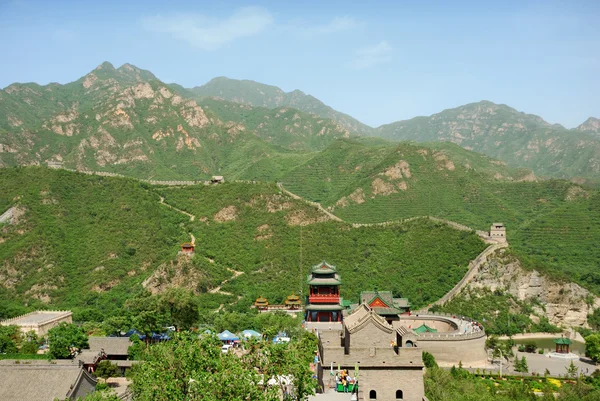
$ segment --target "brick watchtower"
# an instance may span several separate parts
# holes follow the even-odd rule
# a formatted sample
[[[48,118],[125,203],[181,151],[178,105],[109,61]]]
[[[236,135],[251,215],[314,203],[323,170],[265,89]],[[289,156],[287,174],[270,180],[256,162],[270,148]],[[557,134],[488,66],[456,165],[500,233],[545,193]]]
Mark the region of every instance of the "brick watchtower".
[[[324,261],[312,267],[307,281],[309,285],[309,293],[305,308],[307,322],[342,322],[342,307],[341,302],[339,287],[342,283],[339,275],[335,266]]]

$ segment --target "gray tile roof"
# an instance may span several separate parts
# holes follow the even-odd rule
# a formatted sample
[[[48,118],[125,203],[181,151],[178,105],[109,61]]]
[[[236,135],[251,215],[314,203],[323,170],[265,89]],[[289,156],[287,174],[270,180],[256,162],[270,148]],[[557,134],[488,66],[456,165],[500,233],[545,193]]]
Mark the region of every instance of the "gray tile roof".
[[[52,401],[56,398],[63,400],[74,391],[86,386],[80,386],[80,382],[85,379],[95,386],[95,380],[91,379],[79,366],[73,365],[69,366],[65,365],[52,365],[45,361],[45,364],[35,363],[27,365],[22,360],[20,364],[6,365],[0,365],[0,400],[5,401]],[[78,393],[77,396],[82,396],[85,394]]]
[[[112,355],[119,355],[123,356],[128,355],[128,349],[132,344],[128,337],[89,337],[88,341],[91,351],[95,351],[96,354],[102,350],[110,357]]]

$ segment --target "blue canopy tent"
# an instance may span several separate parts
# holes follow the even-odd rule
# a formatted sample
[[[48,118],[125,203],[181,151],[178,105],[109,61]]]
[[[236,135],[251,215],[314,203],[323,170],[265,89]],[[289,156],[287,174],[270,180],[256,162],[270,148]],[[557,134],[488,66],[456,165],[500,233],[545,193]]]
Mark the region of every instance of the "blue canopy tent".
[[[252,338],[261,339],[262,337],[261,333],[258,332],[254,330],[245,330],[241,332],[243,339],[250,339]]]
[[[227,330],[225,330],[217,335],[219,339],[223,342],[227,344],[230,344],[236,341],[239,341],[239,337]]]
[[[288,343],[290,342],[290,338],[288,336],[286,332],[279,332],[273,339],[273,343]]]

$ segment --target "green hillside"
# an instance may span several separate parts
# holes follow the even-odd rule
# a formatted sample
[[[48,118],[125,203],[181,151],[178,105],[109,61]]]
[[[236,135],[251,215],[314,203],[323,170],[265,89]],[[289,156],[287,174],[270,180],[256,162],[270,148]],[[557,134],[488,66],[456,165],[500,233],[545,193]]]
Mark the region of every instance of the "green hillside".
[[[538,116],[522,113],[505,105],[500,105],[487,101],[482,101],[446,110],[428,117],[416,117],[409,120],[396,122],[379,127],[374,135],[397,140],[414,140],[422,142],[437,141],[451,141],[463,147],[503,161],[514,167],[523,167],[533,170],[537,175],[564,178],[578,177],[587,179],[596,184],[600,182],[600,138],[574,130],[568,130],[559,125],[551,125]],[[593,129],[593,120],[582,126],[579,131]]]
[[[201,86],[192,88],[187,90],[199,99],[210,97],[242,104],[273,109],[284,107],[289,107],[327,119],[335,121],[347,130],[361,134],[370,134],[374,129],[349,116],[333,109],[314,97],[306,94],[299,90],[295,90],[287,93],[275,86],[264,84],[249,80],[237,80],[224,77],[218,77]]]
[[[33,308],[73,308],[78,320],[115,314],[127,299],[145,287],[152,292],[160,292],[172,286],[187,287],[198,295],[203,309],[213,310],[223,303],[244,310],[261,294],[274,302],[280,302],[292,292],[305,291],[304,280],[310,266],[324,259],[337,264],[344,281],[342,296],[356,300],[361,290],[377,288],[391,290],[397,295],[408,296],[415,305],[423,305],[438,298],[451,288],[464,274],[468,264],[485,246],[474,234],[455,230],[426,220],[403,225],[354,229],[348,224],[333,222],[314,208],[280,193],[274,184],[226,184],[215,186],[202,185],[179,188],[153,188],[128,179],[100,177],[47,169],[31,168],[0,169],[0,183],[3,189],[0,199],[2,211],[15,204],[23,213],[14,224],[3,224],[0,238],[0,304],[3,318]],[[176,256],[181,242],[190,240],[189,229],[196,238],[196,256],[191,259]],[[162,195],[168,204],[194,214],[196,221],[190,222],[189,217],[158,203]],[[221,291],[211,294],[226,279]],[[244,272],[235,279],[232,271]]]
[[[291,152],[309,152],[323,148],[336,138],[349,136],[349,131],[336,123],[288,108],[280,111],[238,105],[206,99],[206,111],[193,100],[183,97],[190,94],[175,85],[166,85],[158,80],[149,72],[127,64],[116,69],[109,63],[103,63],[90,73],[74,82],[64,85],[13,84],[0,92],[0,167],[61,162],[64,167],[72,169],[113,172],[139,178],[164,180],[175,179],[205,179],[225,172],[235,178],[239,177],[257,179],[270,178],[256,164],[273,157],[264,168],[267,172],[286,171],[283,166],[304,155],[291,155]]]
[[[600,277],[596,271],[600,261],[600,248],[596,245],[600,234],[600,191],[561,180],[529,181],[532,175],[525,171],[510,169],[487,157],[467,151],[453,144],[416,144],[404,143],[394,146],[364,141],[345,140],[336,142],[298,168],[291,171],[282,178],[285,188],[310,200],[316,201],[347,222],[360,223],[374,223],[398,220],[419,216],[432,216],[457,222],[479,230],[488,230],[491,222],[502,222],[507,225],[509,241],[514,252],[530,267],[575,280],[590,290],[600,293]]]

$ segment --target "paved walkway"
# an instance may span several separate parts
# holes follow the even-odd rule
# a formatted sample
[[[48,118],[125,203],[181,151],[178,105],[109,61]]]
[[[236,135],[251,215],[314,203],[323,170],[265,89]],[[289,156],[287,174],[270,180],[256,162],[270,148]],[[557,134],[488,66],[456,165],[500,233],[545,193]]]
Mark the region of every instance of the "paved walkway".
[[[309,396],[308,400],[311,401],[348,401],[352,398],[350,393],[339,393],[331,390],[327,392],[322,394],[317,394],[313,396]]]

